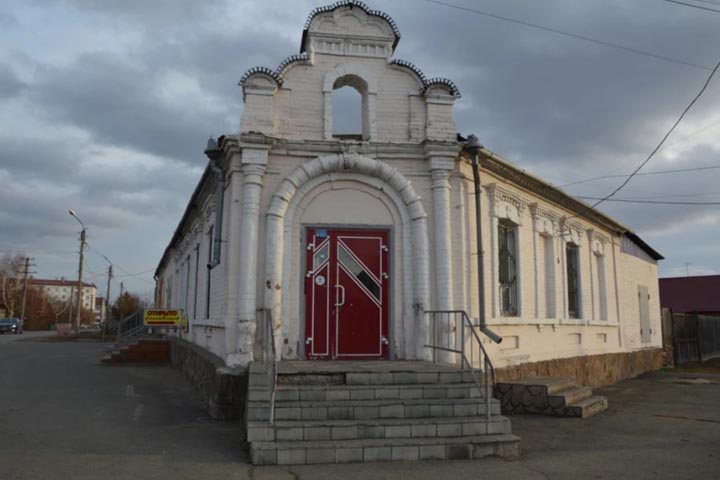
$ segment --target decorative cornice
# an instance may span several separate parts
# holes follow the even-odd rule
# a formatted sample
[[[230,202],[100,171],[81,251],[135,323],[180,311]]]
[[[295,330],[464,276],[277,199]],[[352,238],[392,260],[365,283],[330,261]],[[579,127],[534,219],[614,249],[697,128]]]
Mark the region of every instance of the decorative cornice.
[[[253,75],[260,74],[266,75],[273,79],[278,85],[282,85],[283,81],[283,76],[287,68],[294,63],[299,62],[305,62],[310,60],[310,55],[306,52],[298,54],[292,55],[284,59],[275,70],[271,70],[270,68],[262,66],[256,66],[251,68],[243,74],[238,84],[243,86],[247,80]]]
[[[589,208],[588,205],[526,171],[519,168],[490,151],[484,150],[480,156],[481,167],[512,183],[573,212],[583,216],[587,220],[611,231],[623,233],[630,230],[596,209]]]
[[[267,67],[261,66],[256,66],[249,69],[241,78],[238,84],[244,86],[245,82],[253,75],[258,74],[262,74],[268,76],[274,80],[277,84],[281,84],[281,80],[274,71]]]
[[[292,55],[286,58],[279,64],[274,73],[278,79],[279,83],[282,83],[284,73],[287,68],[294,63],[299,62],[305,62],[310,60],[310,56],[307,52],[303,52],[303,53]]]
[[[446,78],[439,77],[427,80],[425,84],[425,91],[432,87],[437,86],[443,86],[449,89],[451,94],[456,98],[461,98],[460,92],[458,88],[454,82]]]
[[[427,84],[427,78],[420,68],[411,62],[400,59],[394,59],[389,63],[392,65],[406,68],[410,70],[417,75],[420,79],[424,88]]]
[[[390,26],[396,38],[393,44],[393,50],[394,50],[401,36],[400,32],[395,21],[390,16],[384,12],[370,9],[364,2],[356,0],[342,0],[329,5],[313,9],[306,20],[303,30],[303,40],[301,46],[301,53],[304,53],[304,41],[309,28],[315,16],[322,13],[329,12],[342,7],[356,7],[362,9],[366,14],[384,19]]]
[[[439,86],[441,85],[449,89],[452,95],[456,98],[462,98],[459,90],[455,83],[446,78],[436,78],[428,79],[422,71],[421,69],[411,62],[399,59],[394,59],[389,63],[392,65],[409,69],[419,77],[422,83],[423,87],[422,93],[424,93],[430,88],[434,86]]]
[[[508,203],[516,207],[520,211],[527,207],[528,202],[519,195],[494,183],[487,186],[492,196],[496,201],[500,201]]]

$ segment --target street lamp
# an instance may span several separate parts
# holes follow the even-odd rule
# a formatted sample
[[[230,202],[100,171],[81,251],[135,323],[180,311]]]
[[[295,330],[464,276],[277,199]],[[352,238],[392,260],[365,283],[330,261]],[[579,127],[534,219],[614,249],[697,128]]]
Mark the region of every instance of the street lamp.
[[[80,237],[79,263],[76,307],[75,333],[78,334],[81,319],[82,301],[82,283],[83,261],[86,233],[86,226],[71,208],[68,213],[79,222],[82,228]]]

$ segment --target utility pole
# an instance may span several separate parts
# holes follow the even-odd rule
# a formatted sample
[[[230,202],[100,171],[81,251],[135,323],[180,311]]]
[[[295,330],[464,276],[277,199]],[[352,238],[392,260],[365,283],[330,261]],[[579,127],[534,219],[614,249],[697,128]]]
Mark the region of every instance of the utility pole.
[[[106,311],[104,323],[108,322],[110,318],[110,296],[111,280],[113,276],[113,268],[110,264],[108,271],[108,277],[106,293],[106,303],[105,307]]]
[[[120,301],[122,297],[124,288],[124,284],[121,280],[120,287],[120,295],[118,298],[118,315],[117,336],[117,343],[119,344],[120,340],[122,324],[122,315],[120,309]]]
[[[68,307],[68,324],[72,325],[73,311],[73,303],[72,298],[74,294],[74,290],[72,286],[70,286],[70,292],[67,303]]]
[[[26,304],[27,294],[28,280],[28,276],[31,272],[29,271],[30,265],[30,258],[26,256],[25,260],[23,274],[24,274],[23,289],[22,301],[21,316],[21,320],[24,324],[25,320]]]
[[[79,264],[77,293],[76,308],[76,315],[75,330],[77,334],[79,331],[81,318],[82,308],[82,285],[83,263],[86,232],[84,227],[81,232],[80,239]]]
[[[103,319],[102,330],[103,334],[102,336],[104,340],[106,330],[110,317],[110,295],[111,281],[113,274],[113,269],[111,264],[108,269],[108,276],[106,294],[105,302],[106,300],[105,311],[105,318]]]
[[[78,273],[77,292],[76,291],[77,297],[75,331],[76,335],[79,331],[82,309],[82,283],[83,263],[83,259],[86,235],[86,227],[82,221],[73,210],[69,210],[69,214],[79,222],[82,228],[80,235],[79,265]]]

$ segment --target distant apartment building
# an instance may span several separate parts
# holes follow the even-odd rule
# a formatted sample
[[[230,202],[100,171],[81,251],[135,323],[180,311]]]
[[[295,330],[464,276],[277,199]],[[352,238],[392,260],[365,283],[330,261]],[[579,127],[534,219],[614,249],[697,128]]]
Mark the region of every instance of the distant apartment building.
[[[96,323],[104,323],[106,316],[106,302],[105,298],[99,296],[95,298],[95,304],[94,309],[95,319]]]
[[[32,279],[31,284],[45,293],[49,297],[59,301],[72,301],[73,305],[76,301],[76,295],[78,282],[76,280],[58,279]],[[89,310],[95,311],[96,297],[97,289],[95,285],[91,283],[82,283],[82,307]]]

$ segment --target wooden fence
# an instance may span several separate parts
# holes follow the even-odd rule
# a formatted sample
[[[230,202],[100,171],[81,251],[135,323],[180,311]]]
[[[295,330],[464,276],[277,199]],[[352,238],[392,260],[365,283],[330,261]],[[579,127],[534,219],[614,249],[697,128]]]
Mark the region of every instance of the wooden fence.
[[[720,357],[720,317],[694,314],[685,314],[673,313],[668,309],[663,309],[662,321],[663,331],[663,344],[665,348],[672,347],[673,351],[674,363],[678,365],[690,362],[704,361],[711,358]]]

